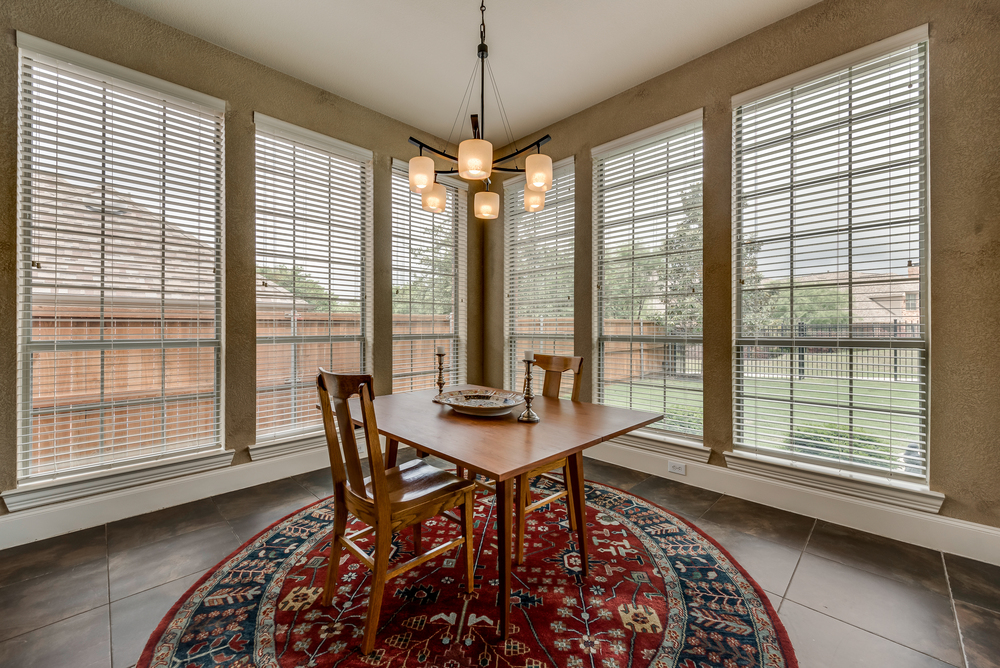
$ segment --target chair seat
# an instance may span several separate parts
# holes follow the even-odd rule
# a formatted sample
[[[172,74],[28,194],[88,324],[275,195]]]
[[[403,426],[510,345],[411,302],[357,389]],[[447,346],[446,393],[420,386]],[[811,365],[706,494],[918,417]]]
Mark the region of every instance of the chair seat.
[[[390,469],[385,469],[385,474],[390,504],[394,510],[416,507],[442,496],[470,490],[475,488],[474,482],[437,468],[419,460],[412,460]],[[374,494],[369,480],[366,485],[370,494]]]

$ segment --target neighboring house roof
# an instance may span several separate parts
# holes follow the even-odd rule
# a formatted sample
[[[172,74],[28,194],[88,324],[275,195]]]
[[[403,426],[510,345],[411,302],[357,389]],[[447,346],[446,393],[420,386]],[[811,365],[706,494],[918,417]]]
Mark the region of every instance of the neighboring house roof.
[[[919,291],[919,267],[911,267],[906,275],[889,272],[825,272],[797,277],[797,284],[833,284],[842,291],[851,290],[855,322],[884,322],[888,318],[904,318],[913,319],[918,317],[916,310],[906,310],[905,294]]]
[[[81,304],[90,308],[104,300],[113,301],[116,313],[132,307],[139,309],[209,307],[215,300],[216,250],[197,234],[197,228],[165,221],[162,215],[136,204],[127,194],[113,188],[94,189],[75,186],[61,179],[54,178],[36,188],[31,200],[31,260],[36,263],[30,274],[32,306]],[[310,310],[312,306],[275,283],[257,278],[257,303],[278,310]]]

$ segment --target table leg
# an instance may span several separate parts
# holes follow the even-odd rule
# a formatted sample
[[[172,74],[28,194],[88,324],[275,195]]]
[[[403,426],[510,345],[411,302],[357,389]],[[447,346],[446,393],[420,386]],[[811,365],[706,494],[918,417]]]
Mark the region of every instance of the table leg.
[[[500,618],[499,622],[501,638],[505,640],[509,637],[510,625],[511,564],[512,507],[513,503],[513,488],[514,479],[496,481],[496,499],[498,503],[497,514],[498,565],[500,584],[499,588]]]
[[[583,463],[582,453],[569,455],[570,493],[574,498],[573,511],[576,517],[576,530],[583,575],[586,578],[589,574],[588,549],[586,531],[586,514]]]
[[[393,468],[397,466],[398,441],[387,437],[386,442],[385,467],[387,469]]]

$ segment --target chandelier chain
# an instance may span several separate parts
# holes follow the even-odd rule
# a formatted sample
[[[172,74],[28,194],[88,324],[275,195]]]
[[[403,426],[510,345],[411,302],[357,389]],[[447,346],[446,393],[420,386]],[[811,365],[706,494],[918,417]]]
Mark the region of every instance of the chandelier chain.
[[[481,12],[481,21],[480,32],[481,42],[485,43],[486,38],[485,15],[486,8],[485,6],[485,2],[481,2],[480,10]]]

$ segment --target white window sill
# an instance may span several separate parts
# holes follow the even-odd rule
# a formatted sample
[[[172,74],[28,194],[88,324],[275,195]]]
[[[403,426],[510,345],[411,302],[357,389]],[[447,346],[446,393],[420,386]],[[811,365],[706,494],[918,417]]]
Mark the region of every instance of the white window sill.
[[[249,451],[252,461],[259,461],[322,448],[326,448],[325,435],[323,431],[298,434],[284,438],[262,441],[250,446]]]
[[[611,440],[610,442],[619,445],[648,451],[660,454],[666,454],[674,458],[695,463],[707,463],[711,453],[711,449],[704,446],[701,441],[672,434],[646,429],[640,429]]]
[[[234,452],[222,448],[208,452],[189,453],[162,459],[41,481],[21,483],[17,488],[0,493],[9,510],[14,512],[157,482],[191,474],[227,467],[231,464]]]
[[[945,498],[943,494],[932,491],[924,484],[855,472],[837,470],[814,464],[761,454],[738,451],[725,452],[728,468],[735,471],[788,484],[792,484],[820,491],[874,503],[931,513],[938,513]]]
[[[249,447],[250,456],[252,461],[258,461],[306,452],[319,449],[325,450],[327,446],[325,432],[321,426],[319,431],[297,434],[283,438],[259,442]],[[355,427],[355,436],[361,458],[367,458],[367,450],[363,428]]]

